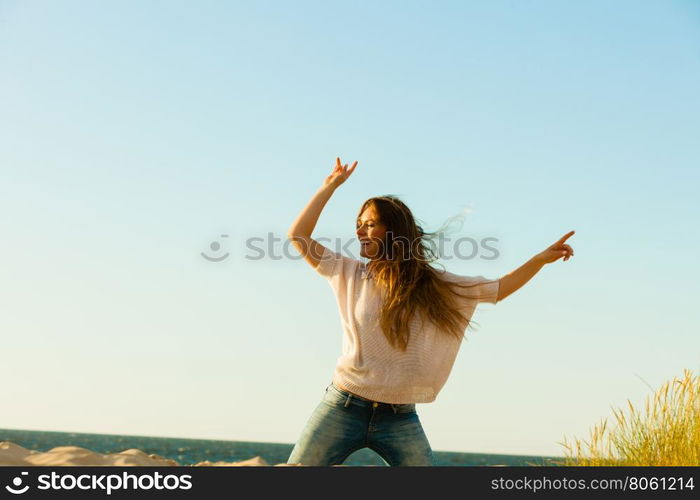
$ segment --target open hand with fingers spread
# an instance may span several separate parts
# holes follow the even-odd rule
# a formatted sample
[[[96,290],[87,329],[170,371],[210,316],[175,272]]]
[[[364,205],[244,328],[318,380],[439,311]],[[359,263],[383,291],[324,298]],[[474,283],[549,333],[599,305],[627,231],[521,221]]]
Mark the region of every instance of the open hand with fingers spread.
[[[325,179],[324,184],[326,186],[330,186],[336,188],[348,179],[355,169],[358,163],[356,160],[352,166],[353,167],[348,168],[348,164],[342,165],[339,157],[337,157],[335,166],[333,170],[329,176]]]
[[[571,231],[566,234],[556,242],[536,256],[540,261],[546,264],[551,263],[563,257],[565,261],[572,257],[574,254],[573,248],[564,242],[575,233],[575,231]]]

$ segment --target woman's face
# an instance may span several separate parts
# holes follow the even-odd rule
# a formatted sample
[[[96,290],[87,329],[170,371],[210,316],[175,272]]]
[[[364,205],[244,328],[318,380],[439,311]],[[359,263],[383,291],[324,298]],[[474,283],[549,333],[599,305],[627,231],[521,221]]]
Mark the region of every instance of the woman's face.
[[[372,205],[369,205],[360,216],[356,223],[356,233],[361,245],[360,255],[365,258],[374,259],[379,257],[383,247],[380,242],[384,240],[386,233],[386,226],[380,223],[378,214]]]

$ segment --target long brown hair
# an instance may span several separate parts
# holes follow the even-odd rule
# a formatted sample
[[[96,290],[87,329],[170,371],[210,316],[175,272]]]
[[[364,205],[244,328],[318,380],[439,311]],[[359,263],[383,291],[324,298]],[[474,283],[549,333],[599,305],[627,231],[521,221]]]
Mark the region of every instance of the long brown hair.
[[[383,287],[384,299],[380,311],[379,322],[384,334],[391,345],[405,351],[410,337],[410,322],[419,316],[422,321],[429,320],[442,332],[462,340],[465,330],[473,323],[457,309],[456,295],[467,298],[475,298],[473,293],[464,294],[456,291],[470,286],[443,279],[439,270],[429,264],[439,258],[428,243],[438,232],[426,233],[417,223],[410,209],[396,196],[387,195],[369,198],[362,205],[359,214],[363,213],[367,207],[373,206],[379,216],[379,220],[387,229],[386,237],[381,243],[382,248],[378,257],[367,264],[367,271]]]

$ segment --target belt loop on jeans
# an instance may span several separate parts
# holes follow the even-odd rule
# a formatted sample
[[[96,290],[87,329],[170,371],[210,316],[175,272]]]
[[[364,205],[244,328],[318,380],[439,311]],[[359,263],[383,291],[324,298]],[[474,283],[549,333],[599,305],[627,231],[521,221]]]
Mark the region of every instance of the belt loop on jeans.
[[[348,394],[346,401],[344,405],[344,407],[348,407],[350,404],[352,396],[351,394]]]
[[[397,413],[397,409],[395,405],[396,404],[391,404],[392,409],[395,415]]]

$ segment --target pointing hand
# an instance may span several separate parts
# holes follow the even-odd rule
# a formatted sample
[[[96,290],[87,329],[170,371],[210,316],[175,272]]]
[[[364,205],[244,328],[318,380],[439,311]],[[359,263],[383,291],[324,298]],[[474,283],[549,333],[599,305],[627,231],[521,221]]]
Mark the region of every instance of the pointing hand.
[[[576,232],[574,231],[570,231],[557,241],[539,254],[536,257],[546,264],[551,263],[563,257],[565,261],[572,257],[574,254],[573,248],[564,242]]]

